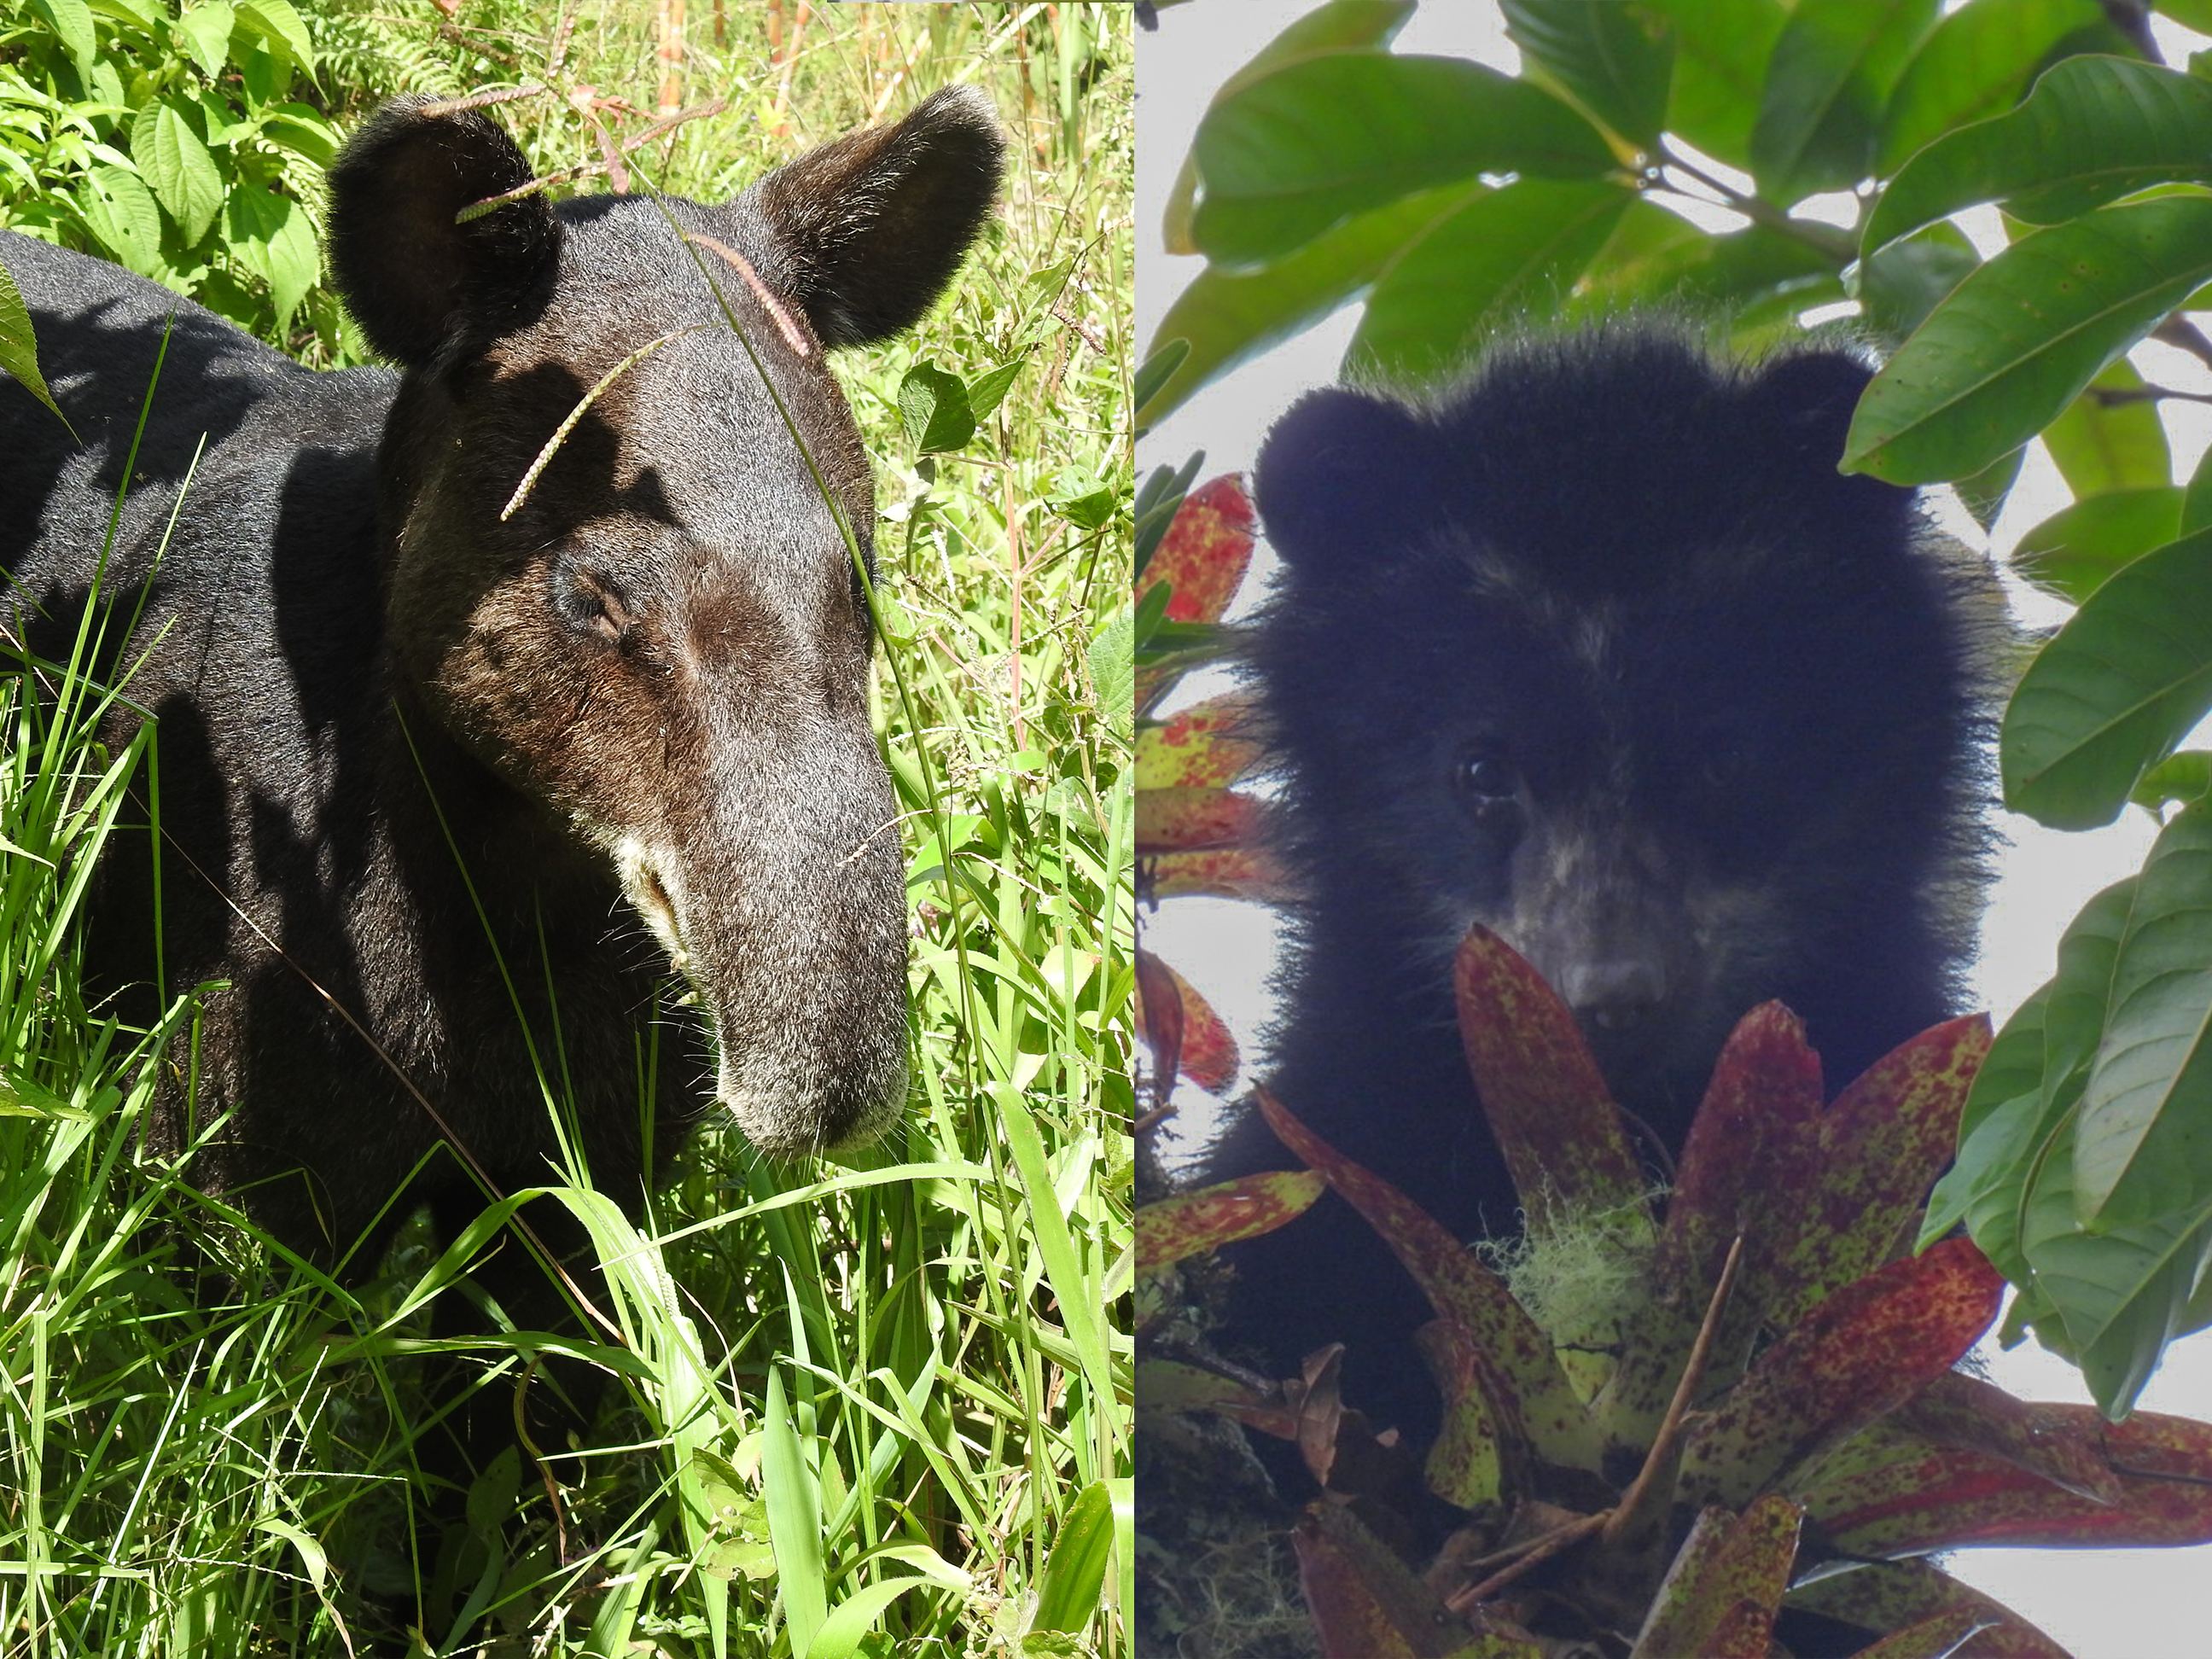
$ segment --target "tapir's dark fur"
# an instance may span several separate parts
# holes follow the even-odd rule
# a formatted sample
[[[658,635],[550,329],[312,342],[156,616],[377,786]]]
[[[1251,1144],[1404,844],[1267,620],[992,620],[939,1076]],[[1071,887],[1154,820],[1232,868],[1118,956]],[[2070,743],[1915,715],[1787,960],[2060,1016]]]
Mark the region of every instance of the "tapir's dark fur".
[[[0,559],[16,585],[0,620],[50,659],[68,653],[167,324],[174,319],[100,599],[117,620],[100,666],[158,717],[163,974],[169,992],[210,978],[192,1117],[173,1083],[160,1098],[153,1143],[177,1150],[228,1112],[190,1170],[309,1258],[365,1271],[408,1205],[392,1202],[409,1172],[448,1237],[485,1200],[412,1091],[419,1090],[501,1191],[556,1179],[557,1140],[539,1075],[573,1107],[594,1182],[633,1210],[714,1090],[758,1148],[783,1156],[870,1139],[895,1121],[904,1094],[904,902],[896,811],[867,716],[870,623],[847,541],[776,405],[779,398],[864,552],[873,514],[867,460],[823,349],[881,339],[915,322],[945,288],[992,209],[1002,141],[982,99],[963,89],[934,95],[901,123],[828,145],[719,206],[606,196],[560,203],[531,193],[457,226],[457,211],[528,180],[524,156],[491,119],[408,98],[381,111],[342,154],[330,180],[332,274],[371,343],[403,369],[308,373],[199,307],[110,265],[13,235],[0,254],[32,307],[41,365],[82,446],[21,388],[0,383]],[[110,849],[94,909],[94,971],[112,986],[155,979],[150,850],[142,836]],[[663,1054],[641,1122],[641,1034],[672,960],[711,1028]],[[546,1275],[510,1241],[481,1275],[520,1327],[563,1322]],[[566,439],[511,520],[499,516],[539,452],[588,390],[641,346],[686,328],[617,378]],[[157,570],[152,560],[203,433],[207,444]],[[583,1242],[541,1204],[531,1218],[561,1252]],[[776,392],[724,322],[703,258]]]

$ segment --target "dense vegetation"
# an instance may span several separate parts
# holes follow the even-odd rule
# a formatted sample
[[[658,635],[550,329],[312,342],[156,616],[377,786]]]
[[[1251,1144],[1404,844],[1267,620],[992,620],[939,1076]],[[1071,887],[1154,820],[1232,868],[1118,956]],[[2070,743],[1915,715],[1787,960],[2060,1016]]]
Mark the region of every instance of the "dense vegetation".
[[[530,1652],[801,1655],[1127,1651],[1109,1560],[1127,1564],[1127,1339],[1112,1328],[1127,1277],[1127,633],[1097,624],[1127,592],[1131,68],[1126,13],[1083,5],[767,6],[678,6],[404,3],[35,0],[0,26],[0,224],[124,262],[321,368],[361,362],[363,350],[320,277],[320,179],[358,114],[395,91],[529,90],[498,108],[539,172],[719,198],[799,149],[963,79],[988,90],[1014,135],[1011,199],[951,301],[915,336],[841,365],[878,464],[885,634],[880,726],[908,828],[916,1096],[904,1135],[849,1167],[763,1169],[732,1135],[702,1138],[639,1234],[613,1219],[601,1239],[631,1353],[599,1437],[617,1447],[556,1518],[530,1471],[495,1472],[471,1504],[527,1504],[541,1524],[517,1559],[459,1563],[464,1613]],[[135,1131],[161,1060],[190,1070],[191,999],[153,1032],[123,1028],[77,977],[72,951],[88,871],[106,832],[158,791],[158,732],[111,753],[95,729],[119,689],[14,653],[0,663],[0,1648],[12,1653],[343,1652],[367,1643],[411,1559],[404,1488],[428,1303],[453,1277],[415,1237],[357,1289],[331,1285],[138,1151]],[[216,1297],[185,1263],[217,1261],[234,1288]]]

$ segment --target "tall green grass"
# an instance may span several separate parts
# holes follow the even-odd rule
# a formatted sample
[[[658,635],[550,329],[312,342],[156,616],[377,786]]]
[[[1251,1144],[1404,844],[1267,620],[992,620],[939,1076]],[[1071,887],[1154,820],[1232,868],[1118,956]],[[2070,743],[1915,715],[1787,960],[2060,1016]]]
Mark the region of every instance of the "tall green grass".
[[[642,176],[672,193],[721,198],[799,149],[957,79],[989,91],[1013,134],[1008,207],[945,308],[913,337],[839,365],[879,465],[880,724],[908,831],[916,1093],[903,1134],[851,1166],[771,1169],[719,1130],[693,1143],[640,1228],[576,1179],[547,1177],[595,1238],[620,1339],[579,1342],[621,1380],[557,1520],[534,1471],[507,1459],[471,1494],[483,1516],[520,1504],[533,1522],[518,1554],[440,1558],[457,1612],[427,1643],[444,1651],[504,1632],[503,1652],[760,1656],[1127,1652],[1115,1586],[1128,1571],[1127,750],[1098,620],[1127,593],[1131,74],[1126,9],[1066,5],[851,6],[817,10],[787,63],[768,61],[763,7],[731,4],[718,50],[709,7],[693,0],[684,100],[722,95],[729,106],[630,157]],[[77,663],[0,665],[0,1653],[347,1653],[392,1638],[376,1598],[406,1594],[414,1559],[439,1556],[407,1494],[428,1311],[503,1212],[437,1258],[416,1228],[365,1284],[333,1285],[137,1148],[156,1065],[192,1069],[191,998],[149,1032],[125,1029],[87,999],[74,964],[86,878],[106,833],[158,799],[158,732],[109,717],[129,690],[88,679]],[[658,78],[646,7],[582,8],[562,76],[650,106]],[[454,47],[426,6],[421,41],[475,86],[544,75],[551,20],[484,4],[453,20],[489,57]],[[918,453],[917,365],[953,374],[988,411],[957,450]],[[501,108],[542,172],[597,153],[573,106],[548,94]],[[493,1345],[489,1386],[509,1389],[531,1352]],[[394,88],[321,88],[337,115]],[[548,1102],[559,1103],[557,1045],[547,1046]]]

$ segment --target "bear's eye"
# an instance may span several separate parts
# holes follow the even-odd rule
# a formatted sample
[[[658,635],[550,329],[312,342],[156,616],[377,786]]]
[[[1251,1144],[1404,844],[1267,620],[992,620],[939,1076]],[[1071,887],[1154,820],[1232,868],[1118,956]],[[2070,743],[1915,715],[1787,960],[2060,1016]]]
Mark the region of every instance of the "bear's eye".
[[[1476,750],[1462,757],[1455,772],[1455,785],[1462,797],[1472,807],[1480,812],[1510,804],[1516,799],[1520,782],[1518,772],[1510,762],[1491,751]]]
[[[634,624],[635,617],[611,582],[597,573],[577,567],[568,571],[555,583],[555,606],[570,627],[594,635],[610,643],[621,644]]]

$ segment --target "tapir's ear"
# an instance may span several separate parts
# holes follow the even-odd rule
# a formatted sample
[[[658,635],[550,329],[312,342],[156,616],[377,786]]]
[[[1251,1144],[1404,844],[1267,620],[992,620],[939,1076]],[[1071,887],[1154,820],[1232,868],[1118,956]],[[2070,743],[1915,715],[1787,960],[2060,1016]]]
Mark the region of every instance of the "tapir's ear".
[[[406,365],[424,364],[459,327],[491,337],[525,323],[544,305],[557,268],[561,232],[543,192],[532,193],[459,224],[455,216],[465,207],[514,189],[531,179],[531,168],[511,137],[476,110],[433,113],[437,100],[414,94],[386,103],[346,146],[330,173],[330,260],[337,288],[378,353]]]
[[[779,286],[805,313],[828,347],[868,343],[896,333],[920,320],[950,281],[990,212],[1000,184],[1004,140],[990,106],[980,91],[963,87],[937,92],[896,125],[865,130],[813,151],[760,180],[742,199],[764,219],[783,256]]]
[[[1259,455],[1255,475],[1255,501],[1269,544],[1285,562],[1320,570],[1352,571],[1402,548],[1434,507],[1437,486],[1434,438],[1407,408],[1393,399],[1349,388],[1328,387],[1306,394],[1274,423]]]

